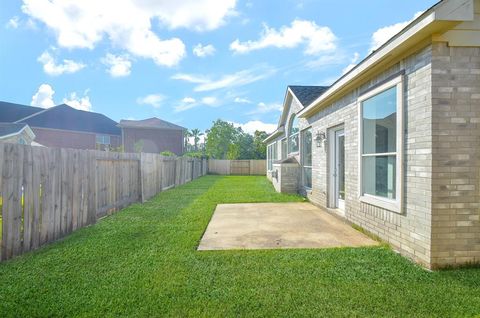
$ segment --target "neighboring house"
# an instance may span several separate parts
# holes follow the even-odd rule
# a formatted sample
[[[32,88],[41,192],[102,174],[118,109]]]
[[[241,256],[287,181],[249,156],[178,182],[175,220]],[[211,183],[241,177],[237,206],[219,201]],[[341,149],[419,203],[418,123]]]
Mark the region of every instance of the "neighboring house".
[[[321,206],[387,241],[402,254],[429,268],[480,262],[480,0],[443,0],[425,12],[323,92],[314,87],[303,88],[320,95],[310,101],[302,101],[303,95],[292,87],[288,88],[278,129],[266,139],[268,146],[268,176],[278,191],[298,192],[306,196],[314,203]]]
[[[115,148],[121,146],[121,132],[116,122],[102,114],[91,112],[78,110],[64,104],[46,109],[35,107],[3,102],[0,102],[0,122],[21,123],[28,124],[34,133],[36,142],[48,147],[58,147],[82,149],[98,149]]]
[[[170,151],[178,155],[182,155],[184,151],[184,136],[185,128],[163,120],[154,117],[143,120],[121,120],[118,126],[122,131],[122,136],[124,148],[126,152],[135,152],[158,153],[165,151]]]
[[[27,124],[11,123],[0,123],[0,143],[12,143],[30,145],[32,144],[34,139],[35,139],[35,135],[31,129]]]

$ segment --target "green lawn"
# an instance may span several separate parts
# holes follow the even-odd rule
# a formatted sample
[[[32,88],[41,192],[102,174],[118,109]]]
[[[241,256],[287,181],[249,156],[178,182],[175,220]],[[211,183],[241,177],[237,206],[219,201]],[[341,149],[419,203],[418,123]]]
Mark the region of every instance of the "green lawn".
[[[217,203],[242,202],[301,201],[300,197],[277,194],[264,177],[231,177],[207,176],[178,188],[164,192],[146,204],[136,204],[88,228],[81,229],[64,240],[0,265],[0,317],[65,316],[156,316],[193,317],[282,316],[287,317],[310,316],[439,316],[437,317],[480,315],[480,269],[469,269],[434,272],[425,271],[385,247],[312,250],[214,251],[197,253],[196,248]]]

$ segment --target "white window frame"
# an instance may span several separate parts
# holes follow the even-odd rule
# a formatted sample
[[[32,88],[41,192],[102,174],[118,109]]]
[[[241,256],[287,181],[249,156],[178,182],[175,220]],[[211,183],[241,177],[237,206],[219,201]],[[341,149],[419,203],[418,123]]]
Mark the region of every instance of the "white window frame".
[[[276,141],[272,143],[271,142],[268,146],[267,144],[267,171],[273,171],[273,162],[276,160],[278,160],[278,142]],[[271,168],[270,165],[270,160],[271,162]]]
[[[313,169],[313,131],[311,126],[308,127],[303,129],[298,132],[300,133],[299,138],[300,141],[299,146],[300,160],[302,169],[301,174],[302,172],[302,185],[305,189],[310,190],[312,189],[313,185],[313,181],[312,179],[312,184],[310,187],[305,185],[305,175],[304,168],[310,168],[313,174],[312,167]],[[312,161],[311,159],[312,162],[310,166],[305,166],[304,163],[304,149],[305,145],[303,136],[304,134],[307,130],[310,130],[312,135],[311,151]]]
[[[288,156],[288,139],[287,137],[280,139],[280,145],[281,159],[286,159]],[[285,153],[283,153],[283,142],[285,142]]]
[[[272,171],[273,167],[273,163],[271,164],[272,157],[273,151],[272,149],[273,143],[267,145],[267,171]]]
[[[359,143],[358,163],[359,179],[358,177],[359,200],[366,203],[399,213],[403,213],[403,200],[404,184],[403,161],[404,133],[404,83],[403,74],[371,90],[360,96],[357,100],[358,110],[359,134],[358,145]],[[396,86],[397,97],[396,134],[396,153],[391,153],[375,154],[375,156],[384,155],[396,155],[396,187],[395,200],[368,194],[364,194],[363,187],[363,177],[362,158],[369,155],[363,155],[363,107],[362,105],[364,101],[389,89]]]
[[[292,129],[293,123],[296,119],[298,121],[296,114],[292,114],[289,121],[289,126],[287,132],[287,157],[291,155],[292,155],[300,154],[300,146],[301,148],[300,141],[300,126],[298,132],[293,134],[290,134]],[[293,136],[298,136],[298,141],[299,139],[298,146],[298,150],[296,151],[291,151],[291,141],[290,143],[291,137],[295,137]]]
[[[98,134],[96,136],[96,144],[103,145],[111,145],[111,139],[110,135],[106,135]],[[98,139],[101,138],[102,142],[98,142]],[[105,141],[108,137],[108,143]]]

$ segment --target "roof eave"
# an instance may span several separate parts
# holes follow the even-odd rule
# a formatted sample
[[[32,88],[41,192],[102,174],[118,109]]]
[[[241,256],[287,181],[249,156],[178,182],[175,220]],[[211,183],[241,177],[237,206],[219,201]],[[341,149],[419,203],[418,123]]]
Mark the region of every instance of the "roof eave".
[[[266,138],[262,141],[266,143],[271,140],[275,138],[284,133],[284,126],[280,126],[272,133]]]
[[[357,85],[368,76],[378,71],[381,66],[390,63],[417,43],[428,38],[433,34],[449,28],[463,21],[469,21],[474,20],[473,11],[467,7],[473,6],[473,0],[452,0],[445,2],[446,6],[439,6],[443,3],[440,2],[428,10],[410,24],[402,31],[396,35],[375,51],[368,56],[354,68],[338,79],[335,83],[313,102],[298,113],[297,116],[304,118],[310,117],[350,89]],[[454,15],[450,14],[454,11]]]

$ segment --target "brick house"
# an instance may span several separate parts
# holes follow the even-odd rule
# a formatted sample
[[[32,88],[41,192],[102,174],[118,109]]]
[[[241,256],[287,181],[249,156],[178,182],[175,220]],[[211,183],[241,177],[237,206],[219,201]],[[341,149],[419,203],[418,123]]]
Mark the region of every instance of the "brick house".
[[[480,262],[480,0],[443,0],[425,12],[328,88],[303,87],[301,92],[292,87],[287,88],[283,111],[276,131],[267,138],[268,177],[278,191],[297,192],[307,197],[310,201],[382,238],[402,254],[429,268]]]
[[[58,147],[82,149],[103,149],[121,146],[121,132],[115,121],[102,114],[91,112],[78,110],[64,104],[46,109],[37,107],[16,104],[4,102],[0,102],[0,122],[28,124],[35,136],[35,142],[48,147]]]
[[[159,153],[165,151],[170,151],[178,155],[182,155],[184,151],[184,136],[186,128],[177,125],[154,117],[143,120],[121,120],[118,126],[121,128],[123,145],[126,152],[136,152]]]

